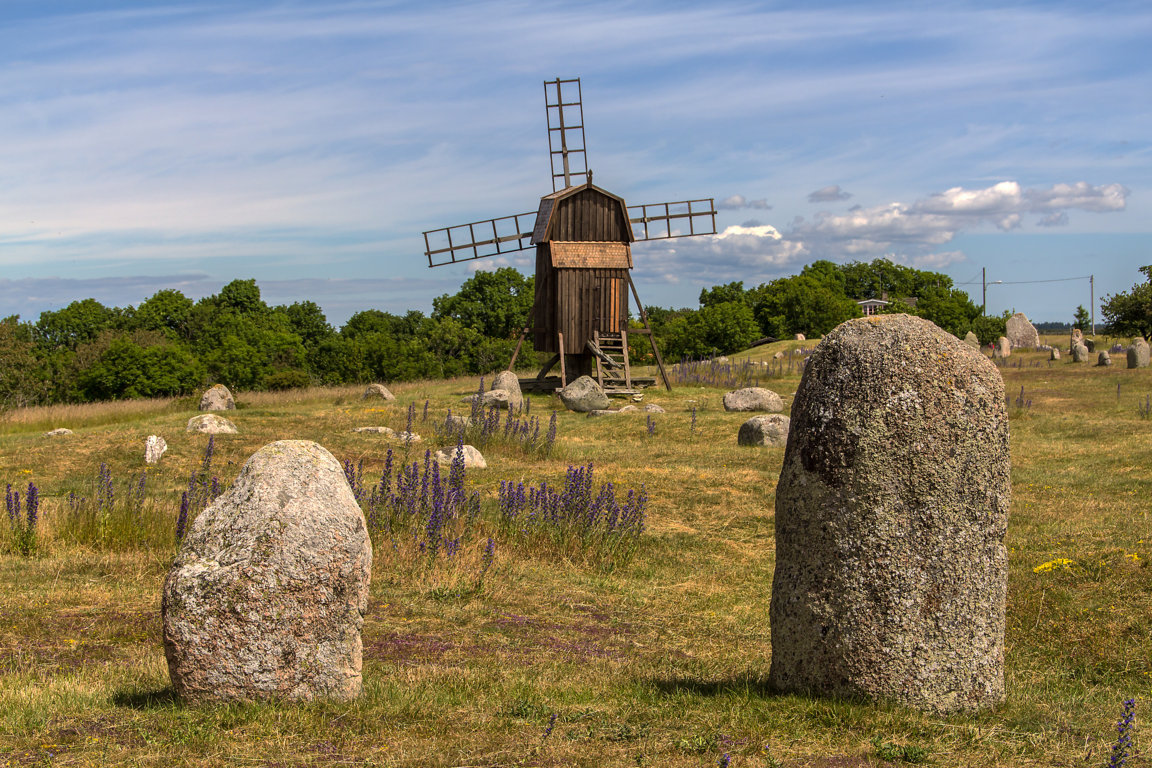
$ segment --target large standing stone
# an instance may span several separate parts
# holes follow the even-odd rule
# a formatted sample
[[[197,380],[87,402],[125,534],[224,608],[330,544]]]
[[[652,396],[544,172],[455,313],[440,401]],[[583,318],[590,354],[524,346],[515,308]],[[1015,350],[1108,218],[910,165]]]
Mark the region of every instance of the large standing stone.
[[[1084,340],[1083,332],[1078,328],[1073,328],[1070,334],[1070,341],[1069,352],[1071,353],[1077,344],[1083,344]]]
[[[608,409],[609,403],[608,397],[594,379],[586,375],[578,378],[559,391],[557,393],[565,407],[572,411],[585,412]]]
[[[508,393],[505,407],[515,410],[520,410],[523,406],[523,398],[519,383],[518,377],[511,371],[506,370],[497,374],[493,382],[491,391],[504,391]]]
[[[780,447],[786,445],[789,427],[789,418],[780,414],[773,414],[765,416],[754,416],[739,427],[738,440],[738,445],[767,446]]]
[[[1003,381],[992,363],[928,321],[906,315],[880,315],[848,321],[828,334],[807,363],[793,406],[790,434],[776,495],[776,565],[770,611],[772,651],[770,681],[778,690],[888,700],[935,713],[977,709],[1002,701],[1007,561],[1003,543],[1010,503],[1009,433]]]
[[[1150,362],[1150,346],[1141,336],[1133,339],[1127,350],[1127,365],[1128,369],[1148,367]]]
[[[1083,342],[1087,349],[1089,353],[1094,353],[1096,344],[1095,340],[1090,338],[1086,338]]]
[[[1061,358],[1061,354],[1058,348],[1053,347],[1050,351],[1050,361],[1059,361]]]
[[[723,406],[726,411],[737,411],[741,412],[754,411],[779,412],[783,410],[783,402],[779,395],[773,391],[765,388],[751,387],[728,392],[723,397]]]
[[[389,389],[383,385],[378,383],[372,383],[367,386],[363,395],[363,399],[382,399],[386,401],[393,401],[396,399]]]
[[[968,331],[964,337],[963,342],[972,348],[979,349],[980,345],[978,338],[974,332]]]
[[[193,417],[187,422],[186,432],[212,434],[237,434],[238,430],[234,423],[228,419],[209,413]]]
[[[204,411],[216,411],[231,410],[235,409],[235,404],[233,396],[229,389],[222,384],[216,384],[203,393],[199,406],[199,410]]]
[[[1110,354],[1107,350],[1103,350],[1098,353],[1098,360],[1097,365],[1102,367],[1111,366],[1112,362]]]
[[[162,603],[165,651],[173,684],[178,696],[191,701],[354,699],[361,690],[362,645],[360,631],[367,606],[372,552],[364,517],[348,485],[342,467],[328,451],[314,442],[290,440],[271,443],[249,458],[232,488],[194,520],[164,585]]]
[[[1039,336],[1037,330],[1028,320],[1024,314],[1017,312],[1006,321],[1006,335],[1013,348],[1034,348],[1040,345]]]
[[[1011,354],[1011,344],[1010,340],[1003,336],[998,338],[993,350],[993,358],[998,359],[1008,358]]]
[[[146,438],[145,445],[145,462],[148,464],[157,464],[167,449],[167,444],[163,437],[155,435],[150,435]]]

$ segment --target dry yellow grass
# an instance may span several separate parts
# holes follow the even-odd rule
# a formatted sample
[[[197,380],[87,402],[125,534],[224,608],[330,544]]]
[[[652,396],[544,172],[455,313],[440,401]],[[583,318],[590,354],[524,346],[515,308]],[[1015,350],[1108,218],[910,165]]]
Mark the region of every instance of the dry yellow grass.
[[[1011,408],[1014,502],[1008,537],[1010,560],[1007,703],[976,716],[932,717],[887,706],[773,695],[764,684],[771,653],[767,615],[774,561],[772,504],[783,451],[737,447],[734,433],[744,417],[721,410],[722,388],[694,387],[649,391],[645,400],[665,407],[650,438],[642,414],[596,419],[561,412],[557,452],[546,458],[496,446],[486,452],[491,468],[469,474],[469,485],[491,500],[501,479],[559,482],[569,464],[595,463],[597,477],[627,488],[645,484],[651,500],[646,540],[630,567],[611,573],[503,544],[479,595],[452,589],[479,567],[476,551],[467,552],[459,572],[424,570],[379,551],[365,630],[365,694],[353,705],[183,707],[171,697],[160,639],[158,598],[173,546],[110,552],[50,538],[69,490],[80,488],[104,460],[120,480],[141,469],[144,436],[163,434],[170,451],[149,478],[173,523],[180,491],[202,454],[207,437],[182,432],[195,404],[188,401],[102,405],[65,411],[9,414],[0,425],[0,482],[36,483],[44,490],[46,542],[39,558],[0,555],[0,761],[24,764],[493,766],[497,765],[709,766],[727,752],[734,766],[880,766],[873,740],[927,748],[932,765],[1104,765],[1122,698],[1146,695],[1152,682],[1152,571],[1152,536],[1147,517],[1152,421],[1140,418],[1136,403],[1152,392],[1152,371],[1056,363],[1032,353],[1013,356],[1002,372],[1013,399],[1023,385],[1030,408]],[[239,435],[217,438],[215,466],[226,483],[259,445],[288,436],[319,440],[340,459],[365,460],[365,479],[378,478],[387,446],[403,453],[403,445],[349,430],[368,423],[404,428],[409,402],[417,405],[416,431],[431,437],[431,424],[418,421],[426,398],[436,419],[476,387],[475,379],[396,385],[397,403],[363,402],[360,388],[237,395]],[[766,381],[790,406],[798,374]],[[79,427],[71,438],[55,441],[39,434],[47,424]],[[535,396],[531,410],[546,420],[554,398]],[[1074,564],[1037,573],[1034,569],[1059,557]],[[760,360],[797,342],[752,351]],[[543,737],[552,713],[558,718],[549,737]]]

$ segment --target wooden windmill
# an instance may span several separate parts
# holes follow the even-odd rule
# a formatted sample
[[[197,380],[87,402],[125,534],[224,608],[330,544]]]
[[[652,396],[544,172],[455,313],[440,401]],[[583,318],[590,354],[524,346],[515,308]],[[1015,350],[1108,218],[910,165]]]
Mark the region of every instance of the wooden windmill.
[[[531,331],[534,350],[554,354],[535,379],[521,381],[526,389],[547,390],[566,385],[570,377],[594,373],[605,391],[623,393],[655,381],[632,378],[628,358],[628,295],[633,296],[644,328],[630,331],[648,335],[664,385],[671,389],[647,316],[630,276],[632,264],[631,242],[716,233],[713,198],[628,207],[622,198],[593,185],[585,150],[580,79],[557,80],[544,82],[553,191],[542,198],[537,211],[423,232],[430,268],[536,248],[535,302],[509,367],[515,362],[525,336]],[[560,377],[548,377],[548,372],[559,362]]]

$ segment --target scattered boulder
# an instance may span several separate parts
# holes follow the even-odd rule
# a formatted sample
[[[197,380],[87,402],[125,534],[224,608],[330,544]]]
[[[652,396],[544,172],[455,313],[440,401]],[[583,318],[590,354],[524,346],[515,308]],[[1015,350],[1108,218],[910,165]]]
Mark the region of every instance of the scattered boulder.
[[[963,340],[964,343],[976,349],[980,349],[980,343],[977,336],[971,331],[968,331],[965,336]]]
[[[484,408],[495,406],[501,409],[510,409],[515,410],[518,406],[513,404],[513,393],[502,389],[494,389],[483,393],[471,395],[466,397],[461,401],[471,403],[474,399],[479,399],[480,405]]]
[[[232,410],[236,408],[233,396],[229,389],[222,384],[216,384],[204,392],[200,401],[199,408],[200,411],[217,411]]]
[[[1141,336],[1133,339],[1126,351],[1127,365],[1128,369],[1148,367],[1150,362],[1150,346]]]
[[[413,443],[422,442],[422,438],[419,434],[407,431],[402,431],[395,434],[395,437],[400,440],[409,443]]]
[[[772,414],[764,416],[755,416],[744,422],[738,430],[738,445],[783,447],[787,441],[790,421],[788,417],[781,414]]]
[[[725,356],[721,356],[717,358],[716,357],[715,362],[719,364],[725,364],[729,363],[729,359]]]
[[[643,401],[644,397],[643,393],[637,393],[631,396],[632,402],[638,403]]]
[[[1061,354],[1058,348],[1053,347],[1050,351],[1050,361],[1057,361],[1061,359]]]
[[[805,341],[806,339],[805,335],[801,333],[798,333],[794,335],[794,340],[799,341]]]
[[[367,387],[363,395],[363,399],[381,399],[387,401],[393,401],[396,399],[389,389],[383,385],[378,383],[370,383]]]
[[[318,699],[351,700],[360,694],[362,682],[361,628],[368,601],[372,551],[364,516],[337,461],[326,449],[310,441],[288,440],[271,443],[255,453],[244,466],[232,488],[194,519],[163,587],[162,608],[165,653],[175,692],[185,701],[310,700]]]
[[[393,429],[383,426],[363,426],[352,429],[352,431],[356,433],[362,433],[381,434],[387,437],[394,437],[395,433]]]
[[[1084,340],[1084,344],[1087,348],[1090,354],[1095,352],[1096,343],[1094,339],[1087,338]]]
[[[187,421],[186,432],[210,434],[237,434],[238,430],[234,423],[228,419],[209,413],[193,417]]]
[[[1001,359],[1009,357],[1011,354],[1011,343],[1006,337],[1002,336],[998,338],[993,350],[992,358]]]
[[[144,457],[147,464],[153,465],[158,463],[167,449],[167,444],[163,437],[155,435],[151,435],[146,438]]]
[[[451,465],[461,447],[463,450],[464,468],[468,469],[475,468],[482,469],[487,467],[486,461],[480,451],[471,445],[465,444],[466,445],[441,449],[436,452],[434,457],[439,464],[444,465]]]
[[[67,428],[58,428],[45,432],[44,435],[50,437],[54,437],[72,435],[73,431]]]
[[[609,399],[597,382],[589,376],[585,375],[578,378],[556,393],[566,408],[573,411],[586,413],[593,410],[603,410],[609,407]]]
[[[648,413],[666,413],[665,409],[658,405],[654,404],[646,404],[643,410]]]
[[[779,691],[892,701],[931,713],[969,711],[994,705],[1004,699],[1004,654],[1007,554],[1003,544],[1011,495],[1008,421],[1003,380],[989,358],[972,354],[959,340],[924,319],[901,314],[865,317],[843,323],[826,336],[805,368],[791,413],[793,423],[776,492],[775,542],[776,560],[770,607],[772,657],[768,683]]]
[[[1073,361],[1079,363],[1087,361],[1090,353],[1086,345],[1079,343],[1073,346],[1071,353]]]
[[[1107,350],[1098,352],[1098,357],[1097,366],[1102,367],[1112,366],[1111,356]]]
[[[1024,314],[1017,312],[1006,321],[1006,336],[1013,348],[1036,348],[1040,343],[1039,335],[1036,328],[1032,325]]]
[[[508,393],[506,405],[501,406],[519,411],[523,406],[523,397],[518,378],[512,371],[506,370],[497,374],[493,382],[492,391],[503,391]]]
[[[756,411],[779,412],[783,410],[783,402],[779,395],[773,391],[765,388],[753,387],[733,391],[726,393],[723,398],[723,406],[726,411]]]
[[[1084,335],[1080,328],[1073,328],[1070,334],[1070,342],[1069,349],[1070,353],[1078,343],[1081,344],[1084,342]]]
[[[773,353],[773,360],[780,360],[785,357],[785,353],[781,350]]]

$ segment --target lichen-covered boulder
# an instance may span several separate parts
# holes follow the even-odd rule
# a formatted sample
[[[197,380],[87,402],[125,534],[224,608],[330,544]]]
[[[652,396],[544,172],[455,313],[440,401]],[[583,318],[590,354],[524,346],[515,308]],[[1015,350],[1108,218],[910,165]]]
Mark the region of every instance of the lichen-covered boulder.
[[[1006,337],[1002,336],[997,339],[997,341],[993,349],[993,359],[1001,359],[1009,357],[1011,354],[1011,343]]]
[[[234,423],[227,419],[210,413],[190,418],[186,426],[186,432],[193,433],[216,434],[237,434],[238,430]]]
[[[1036,328],[1032,325],[1024,314],[1017,312],[1006,321],[1006,336],[1013,348],[1034,348],[1040,345],[1039,335]]]
[[[1071,353],[1077,344],[1084,344],[1084,335],[1081,329],[1077,328],[1073,328],[1070,334],[1070,339],[1069,352]]]
[[[503,391],[508,393],[505,403],[502,407],[518,410],[523,407],[523,397],[518,378],[512,371],[505,370],[497,374],[493,381],[491,391]]]
[[[380,434],[386,437],[394,437],[395,433],[393,429],[385,426],[360,426],[352,429],[352,432],[367,434]]]
[[[586,413],[593,410],[603,410],[608,409],[610,403],[609,399],[596,381],[589,376],[585,375],[578,378],[557,392],[560,399],[566,408],[573,411]]]
[[[73,430],[61,427],[53,429],[44,433],[44,436],[53,437],[67,436],[73,434]]]
[[[751,387],[728,392],[723,397],[723,406],[726,411],[736,411],[740,412],[755,411],[778,412],[783,411],[783,402],[779,395],[771,390],[759,387]]]
[[[1061,358],[1061,354],[1058,348],[1053,347],[1050,351],[1050,361],[1059,361]]]
[[[481,452],[470,444],[461,445],[439,449],[434,455],[435,460],[442,465],[450,466],[456,458],[458,453],[462,450],[463,465],[466,469],[475,468],[482,469],[487,467],[486,461]]]
[[[962,341],[969,346],[979,350],[980,344],[977,336],[972,331],[968,331]]]
[[[199,410],[204,411],[216,411],[231,410],[235,409],[235,402],[232,394],[228,388],[222,384],[216,384],[204,392],[200,401]]]
[[[1071,354],[1073,361],[1078,363],[1087,362],[1090,353],[1088,347],[1082,343],[1077,343],[1072,347]]]
[[[1003,543],[1010,504],[1009,432],[1003,381],[991,361],[926,320],[906,315],[881,315],[844,322],[825,337],[807,364],[791,412],[791,429],[776,494],[775,540],[776,562],[770,608],[772,656],[769,681],[777,690],[893,701],[933,713],[972,710],[996,704],[1004,698],[1004,648],[1007,559]]]
[[[396,399],[389,389],[383,385],[378,383],[372,383],[367,386],[363,395],[363,399],[381,399],[385,401],[393,401]]]
[[[145,445],[145,463],[154,465],[158,463],[167,449],[167,444],[163,437],[155,435],[150,435],[146,438]]]
[[[364,516],[349,487],[340,463],[324,448],[310,441],[287,440],[271,443],[254,454],[244,466],[232,488],[194,519],[164,585],[162,603],[164,646],[173,685],[179,697],[192,701],[354,699],[361,691],[362,644],[360,631],[367,606],[372,553]]]
[[[788,435],[790,418],[781,414],[771,414],[763,416],[755,416],[744,422],[739,429],[737,441],[739,445],[783,447],[786,443]]]
[[[1126,352],[1127,365],[1128,369],[1148,367],[1150,362],[1150,346],[1141,336],[1133,339]]]
[[[1098,353],[1098,359],[1097,366],[1104,367],[1111,366],[1112,362],[1110,354],[1108,350],[1103,350]]]

